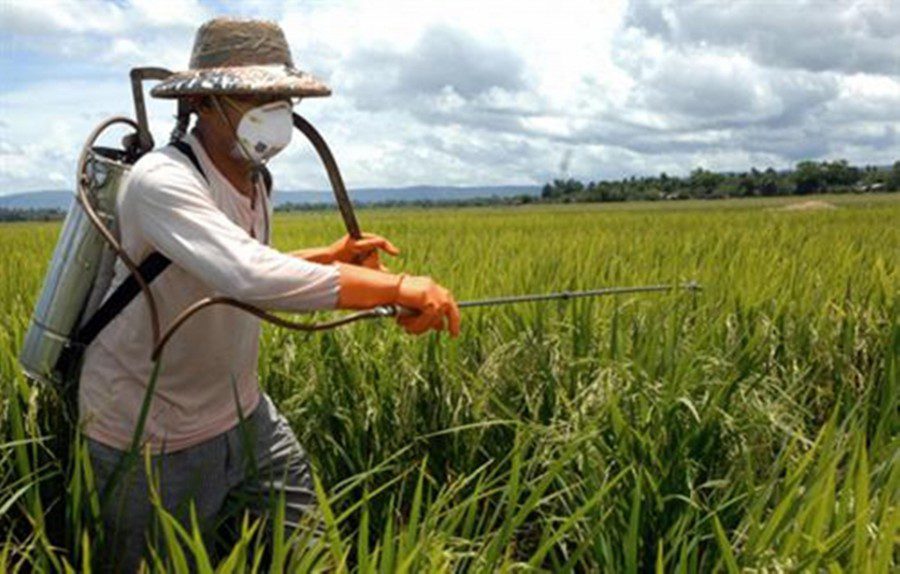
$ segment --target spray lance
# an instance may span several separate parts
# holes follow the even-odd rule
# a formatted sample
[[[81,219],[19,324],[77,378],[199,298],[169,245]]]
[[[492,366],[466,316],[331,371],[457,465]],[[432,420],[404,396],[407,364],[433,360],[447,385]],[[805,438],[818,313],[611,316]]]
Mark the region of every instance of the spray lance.
[[[102,122],[90,135],[79,157],[75,199],[66,217],[20,356],[20,362],[29,377],[61,385],[71,377],[71,362],[60,361],[79,344],[74,334],[86,324],[99,307],[111,283],[115,259],[119,257],[130,272],[148,307],[154,344],[150,357],[157,365],[165,346],[175,332],[196,313],[212,305],[227,305],[240,309],[281,327],[302,331],[328,330],[362,320],[395,317],[414,312],[392,305],[381,306],[321,322],[298,322],[289,320],[233,298],[218,296],[201,299],[183,311],[162,331],[155,301],[148,284],[156,275],[147,273],[126,254],[119,242],[115,209],[117,196],[134,162],[154,147],[149,129],[142,88],[143,80],[163,80],[171,74],[163,68],[135,68],[130,73],[136,118],[114,117]],[[362,239],[361,230],[336,161],[323,137],[307,120],[294,112],[293,124],[311,143],[325,168],[334,196],[348,234],[355,239]],[[457,302],[460,309],[542,301],[679,290],[697,291],[702,288],[695,281],[682,284],[663,284],[510,296]],[[123,139],[123,150],[95,145],[102,133],[118,123],[135,131]],[[187,107],[180,100],[173,140],[179,139],[185,132],[189,119]]]

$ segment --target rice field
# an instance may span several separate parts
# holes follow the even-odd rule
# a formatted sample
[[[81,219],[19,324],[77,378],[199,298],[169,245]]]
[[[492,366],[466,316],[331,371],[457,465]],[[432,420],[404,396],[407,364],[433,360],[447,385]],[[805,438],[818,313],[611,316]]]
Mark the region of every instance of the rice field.
[[[190,524],[182,527],[163,511],[152,571],[513,572],[896,572],[900,564],[900,439],[898,360],[900,353],[900,196],[818,197],[837,209],[781,209],[790,199],[481,209],[363,210],[358,214],[363,228],[390,238],[403,252],[385,263],[394,270],[433,275],[461,300],[504,295],[698,280],[701,293],[643,294],[464,311],[461,337],[409,337],[389,321],[371,322],[317,335],[266,327],[262,342],[259,381],[285,414],[314,461],[325,532],[321,538],[265,536],[263,525],[247,522],[219,548],[206,549]],[[0,571],[86,571],[103,537],[82,441],[67,435],[57,395],[21,376],[16,358],[60,225],[51,223],[0,225]],[[281,214],[275,222],[275,245],[286,250],[329,242],[343,233],[338,213]]]

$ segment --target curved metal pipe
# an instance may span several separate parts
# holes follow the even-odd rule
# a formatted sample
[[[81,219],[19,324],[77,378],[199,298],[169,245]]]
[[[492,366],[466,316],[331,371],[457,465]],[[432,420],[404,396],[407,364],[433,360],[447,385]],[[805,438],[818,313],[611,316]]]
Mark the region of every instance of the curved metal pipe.
[[[253,305],[228,297],[216,296],[199,300],[183,311],[173,320],[154,348],[151,358],[154,362],[158,360],[165,346],[177,330],[191,317],[204,308],[219,304],[235,307],[276,325],[287,329],[310,332],[320,331],[335,328],[364,319],[387,317],[396,315],[396,311],[387,306],[378,307],[329,321],[314,323],[305,323],[290,321],[263,310]]]
[[[159,337],[159,318],[155,300],[147,284],[139,272],[137,266],[124,250],[119,242],[98,215],[93,207],[87,194],[86,188],[89,182],[85,171],[92,152],[93,144],[104,130],[117,123],[123,123],[135,129],[139,135],[140,131],[139,124],[129,118],[123,117],[113,117],[102,122],[89,136],[81,151],[78,161],[76,175],[77,199],[91,222],[131,272],[145,296],[149,310],[153,336],[153,340],[157,341]]]
[[[362,239],[361,231],[351,202],[335,159],[323,137],[319,133],[310,123],[297,113],[293,113],[293,125],[308,138],[317,152],[327,172],[335,198],[349,235],[355,239]]]
[[[416,312],[396,305],[383,305],[339,319],[320,323],[303,323],[288,321],[252,305],[227,297],[212,297],[198,301],[176,317],[156,344],[152,354],[153,361],[158,360],[166,344],[178,329],[192,316],[204,308],[218,304],[223,304],[235,307],[284,328],[312,332],[335,328],[364,319],[410,316]],[[351,202],[335,159],[324,139],[314,127],[300,115],[293,113],[294,126],[306,136],[317,152],[327,172],[335,198],[349,235],[357,239],[361,238],[361,231]],[[632,287],[617,287],[580,291],[503,297],[459,302],[459,309],[559,299],[565,300],[578,298],[633,293],[656,292],[680,289],[695,291],[701,288],[696,282],[677,285],[669,284]]]
[[[140,67],[131,69],[130,76],[133,98],[138,127],[137,144],[139,151],[139,155],[145,153],[154,147],[154,142],[149,129],[145,103],[142,86],[142,82],[147,79],[156,80],[162,80],[170,76],[172,72],[164,68],[158,67]]]

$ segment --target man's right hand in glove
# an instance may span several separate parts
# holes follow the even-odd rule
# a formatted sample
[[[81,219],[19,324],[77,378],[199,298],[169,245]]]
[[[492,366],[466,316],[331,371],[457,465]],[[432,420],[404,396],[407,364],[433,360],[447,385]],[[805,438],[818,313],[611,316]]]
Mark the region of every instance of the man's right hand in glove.
[[[452,294],[429,277],[387,273],[353,265],[338,264],[340,271],[339,281],[338,308],[347,309],[367,309],[382,305],[398,305],[403,308],[409,310],[411,314],[398,316],[397,321],[408,333],[419,334],[431,330],[439,331],[447,329],[453,337],[458,336],[460,329],[460,313]]]

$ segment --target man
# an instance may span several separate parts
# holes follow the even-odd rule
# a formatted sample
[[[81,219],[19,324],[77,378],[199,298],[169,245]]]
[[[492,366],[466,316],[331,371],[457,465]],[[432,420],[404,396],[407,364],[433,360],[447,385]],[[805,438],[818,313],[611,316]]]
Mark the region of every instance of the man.
[[[399,304],[415,313],[397,320],[410,333],[448,329],[454,337],[459,333],[459,312],[450,293],[430,279],[385,273],[377,252],[398,253],[387,239],[370,234],[358,242],[346,236],[331,246],[285,254],[268,247],[271,205],[261,176],[266,161],[288,144],[291,132],[291,98],[330,95],[323,83],[295,69],[282,31],[275,23],[218,19],[205,23],[197,33],[189,70],[174,75],[152,89],[155,97],[186,98],[197,118],[195,126],[178,147],[168,146],[143,156],[134,166],[118,203],[121,244],[135,261],[157,250],[173,262],[152,284],[161,324],[166,325],[191,303],[208,296],[226,295],[269,310],[361,309],[383,304]],[[292,430],[257,384],[259,319],[234,308],[216,305],[192,317],[170,340],[163,355],[141,442],[152,451],[152,469],[158,476],[161,504],[183,521],[192,502],[204,527],[214,524],[221,510],[237,501],[261,515],[275,498],[284,496],[287,526],[296,527],[315,504],[308,461]],[[122,311],[86,350],[79,385],[79,408],[99,490],[111,492],[102,509],[107,538],[104,563],[130,573],[139,566],[152,517],[146,473],[139,462],[112,485],[109,478],[131,443],[153,366],[150,360],[152,337],[147,306],[135,301]],[[111,291],[128,275],[119,264]],[[363,265],[350,264],[362,256]]]

